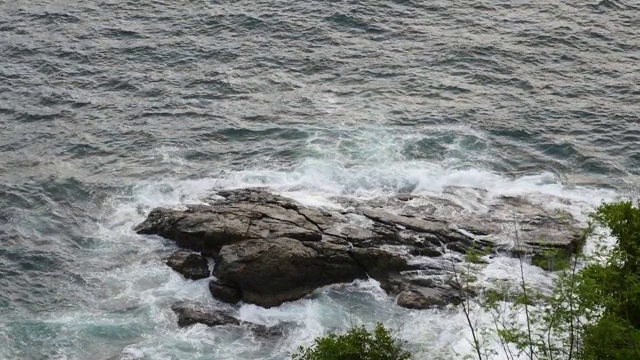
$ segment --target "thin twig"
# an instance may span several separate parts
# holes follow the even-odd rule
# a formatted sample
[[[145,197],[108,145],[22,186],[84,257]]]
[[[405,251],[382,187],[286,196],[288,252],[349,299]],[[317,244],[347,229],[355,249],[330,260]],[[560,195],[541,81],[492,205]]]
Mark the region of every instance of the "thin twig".
[[[574,320],[575,316],[574,303],[575,281],[578,260],[577,262],[577,256],[574,256],[574,260],[572,266],[570,289],[569,297],[570,297],[569,303],[570,305],[570,344],[569,355],[568,360],[572,360],[574,352],[575,340],[575,325]]]
[[[464,314],[472,334],[473,341],[473,345],[478,357],[478,360],[483,360],[480,349],[479,341],[476,335],[475,329],[472,322],[470,318],[469,304],[468,302],[469,300],[468,295],[459,280],[458,275],[453,257],[449,253],[449,257],[451,261],[454,275],[454,279],[455,283],[465,300],[462,301],[461,306],[462,304]],[[466,299],[467,303],[464,303]]]
[[[528,306],[528,298],[526,282],[525,283],[523,254],[521,253],[519,257],[520,269],[521,280],[521,284],[523,292],[524,300],[524,304],[527,326],[528,339],[529,351],[529,359],[533,360],[534,355],[532,334],[531,331],[531,324]],[[516,241],[516,245],[520,245],[520,241],[517,226],[517,222],[516,217],[514,211],[514,225]]]
[[[515,359],[508,344],[504,341],[503,337],[499,335],[500,330],[499,325],[504,329],[506,328],[504,321],[501,321],[497,314],[493,312],[491,307],[489,307],[489,312],[493,319],[495,329],[502,348],[506,356],[507,360],[513,360]]]

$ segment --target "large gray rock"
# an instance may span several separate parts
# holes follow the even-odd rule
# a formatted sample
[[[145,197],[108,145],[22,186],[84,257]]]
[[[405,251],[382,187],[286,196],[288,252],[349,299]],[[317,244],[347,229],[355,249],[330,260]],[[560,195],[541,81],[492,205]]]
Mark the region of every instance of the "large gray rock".
[[[408,271],[421,269],[434,276],[446,275],[450,270],[445,267],[435,268],[422,262],[407,262],[407,256],[438,257],[447,252],[465,252],[474,247],[489,247],[495,251],[519,251],[543,253],[551,247],[573,253],[578,248],[581,238],[573,218],[552,213],[521,198],[502,198],[483,205],[482,211],[475,217],[459,210],[464,208],[453,200],[414,196],[397,199],[377,199],[360,203],[350,200],[344,203],[352,210],[330,212],[300,205],[294,201],[268,192],[263,189],[243,189],[219,192],[215,198],[209,199],[211,205],[192,205],[180,210],[161,208],[153,210],[144,222],[134,229],[141,234],[155,234],[175,241],[177,245],[215,258],[214,275],[218,278],[208,285],[213,296],[225,302],[234,303],[242,301],[268,307],[301,298],[322,286],[364,278],[370,276],[379,280],[390,294],[403,294],[399,299],[399,305],[415,308],[423,308],[457,301],[449,285],[419,286],[407,282]],[[447,196],[458,196],[466,194],[480,198],[485,195],[481,191],[453,188]],[[513,215],[518,218],[518,232],[511,232]],[[518,246],[514,247],[508,239],[518,239]]]
[[[329,242],[307,242],[286,238],[276,238],[267,240],[251,240],[224,247],[218,255],[214,273],[218,280],[210,282],[210,289],[214,297],[226,302],[235,303],[238,299],[265,307],[277,306],[284,302],[298,299],[312,292],[319,287],[331,284],[349,282],[369,276],[383,280],[390,274],[398,274],[404,270],[413,269],[402,256],[380,249],[351,248],[347,245],[336,244]]]
[[[135,229],[139,234],[155,234],[174,241],[181,247],[199,251],[208,256],[215,255],[224,246],[247,240],[280,237],[286,237],[306,241],[320,241],[322,237],[322,225],[331,220],[329,215],[310,209],[300,209],[291,202],[267,193],[246,191],[229,194],[231,199],[213,206],[203,205],[191,205],[185,210],[178,210],[159,208],[152,211],[144,222],[138,225]]]
[[[298,299],[310,293],[319,287],[336,283],[347,282],[366,277],[366,272],[349,254],[346,246],[333,244],[328,242],[306,242],[288,238],[275,238],[273,239],[254,239],[224,247],[220,252],[214,270],[214,275],[223,282],[239,289],[243,301],[266,307],[277,306],[284,302]]]

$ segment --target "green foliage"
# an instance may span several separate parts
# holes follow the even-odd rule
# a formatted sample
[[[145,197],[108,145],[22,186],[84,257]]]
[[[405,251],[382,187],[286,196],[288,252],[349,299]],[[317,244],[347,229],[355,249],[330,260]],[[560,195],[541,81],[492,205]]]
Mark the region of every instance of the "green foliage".
[[[602,205],[591,217],[592,221],[585,233],[584,240],[590,235],[594,224],[608,228],[616,243],[606,246],[603,242],[590,257],[563,251],[551,250],[532,259],[533,264],[555,272],[556,278],[551,291],[536,289],[527,282],[524,266],[525,252],[520,252],[519,283],[492,289],[477,287],[475,275],[486,262],[482,259],[490,250],[479,250],[475,245],[465,254],[464,261],[460,263],[451,256],[453,275],[451,280],[463,299],[460,304],[471,332],[471,341],[477,360],[487,360],[499,356],[511,360],[525,358],[531,360],[615,360],[640,359],[640,209],[628,201]],[[358,326],[343,335],[333,334],[316,340],[314,347],[300,348],[293,360],[401,360],[412,358],[380,323],[373,332]],[[492,316],[493,326],[479,326],[471,312],[478,307]],[[501,345],[502,355],[485,345],[496,342]],[[581,251],[582,242],[573,250]]]
[[[331,334],[327,336],[316,339],[314,345],[310,347],[300,347],[297,354],[293,355],[292,360],[406,360],[411,359],[411,354],[404,350],[400,341],[391,336],[390,332],[382,324],[377,323],[373,331],[369,331],[363,326],[354,327],[344,334]]]
[[[554,271],[559,271],[568,269],[571,265],[571,254],[568,254],[565,250],[561,249],[547,249],[545,252],[533,255],[531,259],[532,264],[541,268],[545,270]]]
[[[484,289],[474,301],[494,318],[494,329],[490,336],[499,342],[503,351],[502,357],[509,359],[521,358],[545,360],[617,360],[640,359],[640,209],[628,201],[601,205],[591,217],[594,223],[609,229],[616,242],[611,246],[599,246],[594,254],[590,256],[568,254],[551,250],[532,259],[533,264],[556,272],[557,277],[552,291],[544,293],[533,288],[526,280],[522,265],[524,256],[520,256],[520,268],[521,282],[518,286],[497,290]],[[476,334],[487,334],[486,329],[474,329],[469,315],[469,297],[462,304],[474,337],[472,342],[479,360],[487,359],[488,351],[479,349],[483,341],[476,338]],[[473,254],[466,259],[469,263],[478,264],[477,255]],[[585,240],[593,228],[591,223],[585,234]],[[521,318],[526,317],[526,324],[522,325]]]
[[[485,264],[488,262],[482,258],[490,253],[490,248],[484,249],[479,249],[476,243],[473,243],[469,250],[468,250],[464,256],[464,260],[469,263],[476,264]]]
[[[577,294],[583,306],[592,311],[588,314],[592,321],[585,325],[582,333],[583,347],[581,355],[583,359],[640,359],[640,209],[627,201],[602,205],[593,216],[594,220],[609,229],[616,242],[613,248],[601,250],[600,258],[605,258],[603,262],[592,263],[579,272]]]

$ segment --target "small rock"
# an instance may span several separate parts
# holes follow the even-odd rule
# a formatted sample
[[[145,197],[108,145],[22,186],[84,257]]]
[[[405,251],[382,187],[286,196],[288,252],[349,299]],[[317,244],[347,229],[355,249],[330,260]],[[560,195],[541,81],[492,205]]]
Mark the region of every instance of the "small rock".
[[[181,250],[174,253],[167,259],[166,264],[178,273],[182,274],[185,278],[194,280],[206,278],[210,276],[207,259],[200,255]]]
[[[401,201],[409,201],[414,199],[416,197],[411,194],[398,194],[395,198]]]
[[[397,276],[393,276],[386,279],[381,279],[380,285],[383,290],[389,294],[397,294],[405,290],[409,287],[407,283],[401,277]]]
[[[237,326],[241,326],[261,337],[282,337],[285,331],[284,326],[276,325],[278,326],[268,327],[263,325],[242,321],[222,311],[210,309],[202,309],[197,307],[197,305],[190,305],[183,303],[176,303],[171,308],[178,317],[178,325],[181,327],[187,327],[196,324],[203,324],[211,327],[228,325]]]
[[[397,303],[399,306],[411,309],[428,309],[433,307],[446,305],[450,302],[445,299],[445,295],[442,290],[434,288],[423,288],[419,290],[415,289],[402,291],[398,296]]]
[[[208,326],[235,325],[240,325],[240,321],[234,317],[219,311],[205,311],[188,306],[179,304],[174,304],[171,308],[178,317],[178,325],[181,327],[185,327],[200,323]]]

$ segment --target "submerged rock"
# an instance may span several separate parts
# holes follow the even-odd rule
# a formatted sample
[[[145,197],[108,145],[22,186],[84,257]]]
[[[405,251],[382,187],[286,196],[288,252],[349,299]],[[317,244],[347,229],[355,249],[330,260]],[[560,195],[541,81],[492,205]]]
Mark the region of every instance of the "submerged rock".
[[[411,309],[426,309],[444,306],[450,304],[456,304],[462,301],[462,299],[456,291],[434,287],[420,287],[402,291],[398,296],[397,303],[399,306]]]
[[[134,229],[141,234],[154,234],[173,240],[180,247],[200,252],[202,256],[213,256],[216,263],[212,274],[218,278],[209,284],[212,295],[224,302],[233,303],[240,301],[270,307],[301,298],[322,286],[372,277],[382,282],[384,290],[394,295],[401,294],[397,302],[404,307],[421,308],[457,302],[456,291],[444,283],[433,287],[410,285],[405,272],[420,269],[442,275],[447,273],[447,268],[437,269],[407,261],[410,255],[436,257],[450,251],[463,253],[474,247],[489,247],[495,251],[510,251],[512,247],[504,238],[509,236],[509,219],[503,212],[517,213],[521,220],[517,233],[521,251],[542,253],[553,247],[568,252],[576,251],[580,236],[571,217],[555,217],[541,208],[518,198],[506,198],[486,206],[488,210],[474,218],[467,216],[437,215],[437,211],[420,212],[431,204],[456,210],[458,205],[449,200],[434,200],[414,195],[410,203],[391,199],[391,206],[401,206],[393,213],[378,207],[383,200],[354,204],[355,210],[334,212],[302,206],[294,201],[268,192],[263,189],[241,189],[219,192],[209,205],[191,205],[182,210],[161,208],[153,210],[144,222]],[[204,257],[180,254],[169,265],[193,278],[204,277]]]
[[[464,296],[463,292],[453,284],[445,281],[441,281],[431,278],[417,278],[409,276],[395,276],[381,283],[382,288],[387,292],[393,294],[397,294],[396,301],[397,305],[411,309],[427,309],[437,307],[442,307],[451,304],[455,305],[460,303]],[[472,292],[467,292],[467,296],[476,296]]]
[[[176,252],[169,257],[166,262],[167,265],[177,272],[181,274],[186,278],[196,280],[206,278],[210,276],[207,259],[201,255],[182,250]]]
[[[171,308],[178,318],[178,325],[181,327],[186,327],[200,323],[211,327],[215,326],[230,325],[240,325],[240,321],[234,317],[227,314],[221,311],[217,311],[209,310],[207,311],[183,304],[174,304]]]
[[[270,337],[282,335],[284,330],[280,327],[270,327],[240,320],[233,316],[223,311],[202,308],[194,304],[175,303],[171,308],[178,318],[178,326],[182,327],[186,327],[198,324],[202,324],[211,327],[231,325],[229,326],[241,326],[249,330],[262,337]]]

